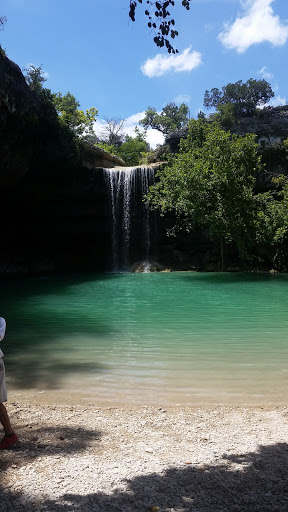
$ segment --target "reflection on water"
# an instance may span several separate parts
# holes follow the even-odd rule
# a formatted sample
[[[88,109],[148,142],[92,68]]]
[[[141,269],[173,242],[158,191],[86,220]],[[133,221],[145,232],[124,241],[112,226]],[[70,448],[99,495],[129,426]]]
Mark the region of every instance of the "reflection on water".
[[[47,279],[30,279],[3,283],[0,304],[1,315],[7,318],[7,335],[2,343],[10,385],[15,388],[64,389],[97,395],[109,399],[121,397],[127,400],[153,400],[156,396],[172,402],[192,402],[204,400],[264,403],[285,400],[288,381],[288,319],[286,308],[288,275],[275,275],[172,273],[115,274],[54,277]]]

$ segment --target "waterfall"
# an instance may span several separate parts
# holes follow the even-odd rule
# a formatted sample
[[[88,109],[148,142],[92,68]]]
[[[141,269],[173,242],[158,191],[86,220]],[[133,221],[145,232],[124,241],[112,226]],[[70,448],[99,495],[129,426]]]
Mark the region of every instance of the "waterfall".
[[[145,268],[148,272],[150,258],[154,256],[153,251],[155,251],[155,214],[149,210],[143,201],[143,198],[148,191],[150,186],[155,182],[155,170],[151,167],[129,167],[131,168],[113,169],[104,169],[105,180],[108,191],[111,210],[111,218],[112,224],[111,233],[112,269],[115,271],[128,271],[135,262],[141,261]]]

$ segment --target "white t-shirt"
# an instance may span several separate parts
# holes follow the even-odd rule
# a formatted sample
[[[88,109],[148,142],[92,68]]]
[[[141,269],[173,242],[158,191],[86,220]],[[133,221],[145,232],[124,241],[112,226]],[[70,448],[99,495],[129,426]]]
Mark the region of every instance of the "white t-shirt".
[[[0,342],[4,338],[6,329],[6,322],[4,318],[2,317],[0,317]],[[3,357],[3,353],[1,349],[0,350],[0,357]]]

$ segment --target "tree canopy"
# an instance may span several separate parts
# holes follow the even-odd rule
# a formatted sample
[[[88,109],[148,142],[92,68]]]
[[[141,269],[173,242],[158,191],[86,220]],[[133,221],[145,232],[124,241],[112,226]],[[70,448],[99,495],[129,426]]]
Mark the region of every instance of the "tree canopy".
[[[247,249],[253,238],[255,219],[255,203],[253,193],[255,174],[262,169],[260,157],[257,152],[258,147],[254,135],[250,134],[243,137],[237,136],[221,129],[217,123],[209,124],[204,122],[200,119],[189,123],[189,131],[187,140],[181,140],[180,147],[180,153],[171,160],[170,164],[161,169],[157,174],[158,182],[150,188],[147,200],[151,208],[159,209],[162,214],[173,210],[178,220],[174,227],[174,231],[182,227],[189,231],[198,226],[206,229],[211,240],[218,240],[220,244],[222,257],[224,243],[231,244],[232,242],[237,246],[239,254],[243,255],[247,253]]]
[[[274,95],[274,93],[269,83],[265,80],[257,80],[250,78],[247,82],[243,83],[241,80],[234,83],[229,83],[223,87],[221,91],[217,88],[212,88],[210,91],[206,90],[204,97],[204,106],[207,108],[216,108],[221,114],[221,108],[223,112],[223,106],[230,106],[230,110],[234,115],[235,117],[246,116],[251,116],[255,114],[257,108],[266,104]],[[226,107],[225,112],[226,114],[227,107]]]
[[[93,126],[99,111],[94,106],[84,111],[79,109],[80,104],[73,94],[69,92],[64,95],[61,92],[53,93],[48,89],[43,88],[43,84],[46,80],[45,72],[43,71],[42,66],[37,67],[32,64],[27,68],[25,68],[26,73],[25,78],[27,83],[32,90],[43,97],[45,96],[47,101],[50,101],[54,106],[59,117],[61,124],[69,128],[76,136],[94,135]]]
[[[43,84],[47,79],[45,73],[42,68],[42,65],[37,67],[32,64],[27,68],[24,68],[25,73],[26,71],[25,79],[30,88],[35,91],[39,91],[43,88]]]
[[[140,119],[140,124],[146,128],[150,127],[159,131],[166,135],[174,131],[176,131],[188,125],[189,118],[188,116],[189,110],[188,106],[183,103],[178,107],[175,103],[169,103],[164,107],[159,114],[154,107],[149,107],[145,112],[145,116],[141,121]]]
[[[74,95],[69,92],[63,96],[62,93],[58,92],[53,94],[53,102],[60,117],[62,123],[68,126],[76,135],[81,136],[87,133],[94,133],[93,126],[95,121],[98,114],[98,110],[94,107],[92,107],[84,112],[84,111],[79,109],[80,103],[76,99]]]
[[[109,139],[103,140],[94,144],[110,153],[118,156],[123,159],[127,166],[135,166],[139,165],[144,161],[147,156],[147,153],[150,149],[149,145],[146,140],[146,132],[141,132],[137,126],[135,129],[135,136],[131,136],[127,135],[119,142],[116,138],[117,145],[110,144],[106,142]]]
[[[125,162],[129,166],[136,166],[140,164],[144,154],[150,150],[149,146],[145,138],[146,135],[145,132],[143,134],[136,126],[135,131],[135,137],[130,136],[126,134],[125,141],[119,148],[117,153]]]

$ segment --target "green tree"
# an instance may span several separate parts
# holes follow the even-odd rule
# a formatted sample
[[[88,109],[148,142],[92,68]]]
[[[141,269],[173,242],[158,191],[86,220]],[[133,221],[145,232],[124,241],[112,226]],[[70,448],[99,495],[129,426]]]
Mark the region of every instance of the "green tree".
[[[47,79],[45,73],[42,68],[42,64],[41,66],[37,67],[32,64],[27,68],[24,68],[25,73],[26,71],[25,79],[30,88],[35,91],[38,92],[43,88],[43,84]]]
[[[53,102],[58,113],[59,114],[61,123],[69,127],[76,135],[81,136],[85,136],[85,134],[94,133],[93,126],[95,121],[98,114],[98,110],[94,107],[90,108],[85,111],[79,109],[80,104],[76,98],[69,92],[63,96],[61,92],[53,94]]]
[[[179,130],[187,125],[189,121],[189,117],[188,116],[189,110],[188,106],[183,103],[178,107],[175,103],[168,103],[159,114],[154,107],[149,107],[145,112],[145,116],[141,121],[140,119],[140,124],[146,128],[150,127],[159,131],[166,135],[174,131]]]
[[[145,139],[145,134],[141,133],[139,129],[136,126],[135,131],[135,137],[130,136],[126,135],[125,141],[119,148],[117,153],[125,162],[129,166],[135,166],[140,164],[143,158],[143,153],[148,152],[150,148]]]
[[[180,140],[180,153],[172,158],[171,163],[160,170],[157,175],[158,182],[150,189],[147,200],[151,208],[159,209],[162,214],[172,210],[178,219],[174,227],[174,231],[183,227],[188,231],[198,227],[204,228],[209,234],[211,240],[218,240],[221,251],[222,269],[224,265],[225,244],[234,244],[238,249],[239,255],[243,257],[248,254],[247,250],[253,240],[255,221],[255,203],[253,195],[253,189],[255,181],[255,174],[262,169],[260,157],[257,152],[258,147],[254,135],[249,134],[244,137],[233,135],[221,129],[217,123],[209,124],[199,120],[189,123],[189,131],[187,140]]]
[[[274,93],[269,83],[264,80],[256,80],[251,78],[245,84],[241,80],[235,83],[230,83],[223,87],[221,92],[218,88],[213,88],[210,92],[206,89],[204,97],[204,106],[207,108],[214,108],[220,112],[223,105],[231,105],[232,107],[230,111],[232,110],[235,117],[246,116],[250,116],[255,114],[257,108],[266,104],[274,95]],[[226,109],[224,113],[228,113]]]
[[[288,177],[283,175],[272,179],[275,189],[255,196],[255,200],[257,204],[256,230],[256,245],[269,249],[269,254],[272,265],[283,271],[287,271],[288,267],[287,257],[288,253]],[[286,145],[288,148],[288,141],[285,141]]]

